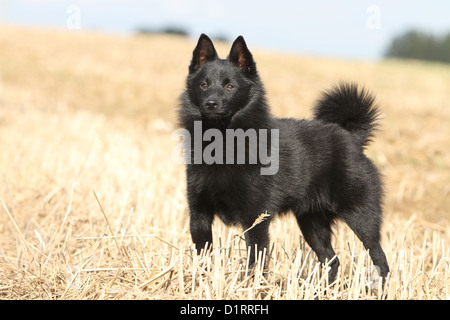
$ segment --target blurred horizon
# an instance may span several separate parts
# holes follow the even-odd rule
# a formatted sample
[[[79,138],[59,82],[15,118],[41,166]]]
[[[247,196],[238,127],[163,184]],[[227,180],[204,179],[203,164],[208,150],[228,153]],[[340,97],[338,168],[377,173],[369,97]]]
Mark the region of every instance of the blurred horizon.
[[[330,57],[354,59],[381,59],[394,37],[411,30],[417,30],[440,36],[450,32],[450,2],[443,0],[428,2],[421,0],[413,0],[408,2],[383,0],[379,1],[355,0],[348,0],[337,2],[330,0],[322,0],[314,2],[278,0],[276,6],[270,3],[251,0],[243,2],[231,0],[226,3],[214,0],[208,2],[173,0],[130,1],[118,0],[0,0],[0,22],[26,26],[55,27],[73,31],[80,30],[91,30],[111,33],[132,34],[141,29],[158,31],[170,28],[182,31],[195,40],[202,32],[214,37],[231,41],[239,35],[243,35],[251,46],[285,52]]]

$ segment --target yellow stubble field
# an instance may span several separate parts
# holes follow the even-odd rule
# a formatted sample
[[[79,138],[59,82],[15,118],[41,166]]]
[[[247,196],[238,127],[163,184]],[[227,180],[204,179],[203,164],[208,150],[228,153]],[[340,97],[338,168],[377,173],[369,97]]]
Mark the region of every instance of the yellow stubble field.
[[[383,172],[386,191],[382,243],[392,270],[384,290],[377,290],[371,283],[371,260],[358,239],[344,224],[337,223],[333,244],[341,263],[336,283],[327,284],[325,272],[303,240],[293,217],[276,218],[271,225],[271,247],[267,254],[268,270],[257,268],[248,275],[243,230],[225,227],[218,219],[214,224],[214,250],[206,256],[194,256],[189,231],[184,166],[171,162],[171,154],[176,142],[170,138],[176,124],[177,99],[182,91],[195,40],[171,36],[120,36],[95,33],[23,28],[1,25],[0,33],[0,299],[450,299],[449,241],[450,237],[450,65],[392,60],[376,62],[329,59],[280,53],[250,46],[265,84],[273,114],[280,117],[310,117],[312,105],[321,92],[341,80],[354,80],[374,92],[382,109],[382,126],[366,152]],[[230,45],[221,43],[216,46],[221,57],[227,56]]]

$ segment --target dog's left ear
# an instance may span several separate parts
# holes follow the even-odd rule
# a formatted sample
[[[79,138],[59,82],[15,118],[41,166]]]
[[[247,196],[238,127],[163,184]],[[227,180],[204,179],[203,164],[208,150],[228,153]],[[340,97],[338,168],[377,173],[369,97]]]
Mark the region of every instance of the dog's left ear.
[[[245,73],[249,75],[256,75],[256,65],[254,61],[251,53],[248,49],[245,41],[243,37],[239,36],[232,45],[228,58],[228,60],[235,64]]]

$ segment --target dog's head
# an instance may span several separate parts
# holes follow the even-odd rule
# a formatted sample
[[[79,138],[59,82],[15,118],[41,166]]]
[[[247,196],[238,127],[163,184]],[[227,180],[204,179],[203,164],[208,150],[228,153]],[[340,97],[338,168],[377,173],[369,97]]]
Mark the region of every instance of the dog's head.
[[[243,37],[239,36],[233,43],[228,57],[224,60],[219,58],[212,42],[208,36],[202,34],[193,52],[193,56],[189,68],[189,73],[187,81],[187,91],[190,100],[199,110],[204,118],[230,118],[238,111],[244,108],[250,101],[252,87],[258,86],[258,76],[255,63],[253,59],[252,55],[248,49]]]

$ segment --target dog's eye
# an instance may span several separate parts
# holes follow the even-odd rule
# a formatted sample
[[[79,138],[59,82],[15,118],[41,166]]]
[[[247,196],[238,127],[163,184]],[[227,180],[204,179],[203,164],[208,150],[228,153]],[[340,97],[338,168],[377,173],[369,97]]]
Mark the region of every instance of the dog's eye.
[[[202,82],[200,85],[200,87],[202,90],[206,90],[208,88],[208,84],[206,82]]]
[[[235,86],[231,83],[229,83],[225,85],[225,89],[230,90],[234,90],[235,88]]]

